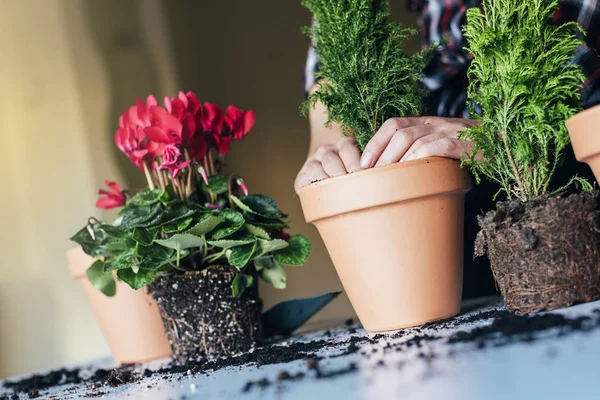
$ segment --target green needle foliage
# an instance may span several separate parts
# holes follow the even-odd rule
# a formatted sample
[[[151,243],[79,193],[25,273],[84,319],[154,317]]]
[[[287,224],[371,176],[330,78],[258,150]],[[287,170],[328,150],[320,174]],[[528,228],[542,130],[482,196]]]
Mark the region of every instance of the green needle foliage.
[[[314,19],[314,26],[305,28],[305,32],[311,37],[320,62],[317,78],[321,78],[317,90],[309,96],[302,109],[305,116],[315,102],[322,102],[328,111],[329,121],[341,123],[344,134],[354,136],[361,152],[384,121],[393,117],[407,117],[421,114],[423,110],[423,91],[419,86],[422,71],[426,64],[426,54],[407,55],[403,53],[404,42],[416,31],[390,20],[389,1],[383,0],[303,0],[302,4],[312,12]]]
[[[554,171],[563,159],[565,147],[570,143],[564,121],[580,110],[580,98],[579,89],[585,77],[578,65],[570,63],[582,41],[576,36],[583,31],[577,23],[568,23],[558,27],[550,23],[559,1],[537,0],[483,0],[483,13],[479,8],[468,9],[465,35],[468,40],[468,49],[474,58],[468,72],[470,98],[483,108],[483,117],[473,114],[482,124],[463,132],[460,138],[474,142],[473,156],[465,161],[479,180],[481,174],[499,183],[510,198],[517,198],[524,201],[547,194]],[[576,177],[572,179],[588,188],[590,184]]]

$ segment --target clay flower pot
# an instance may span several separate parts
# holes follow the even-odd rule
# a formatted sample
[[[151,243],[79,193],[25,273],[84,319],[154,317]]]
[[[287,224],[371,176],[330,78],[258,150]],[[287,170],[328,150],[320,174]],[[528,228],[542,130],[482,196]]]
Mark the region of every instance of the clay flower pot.
[[[429,158],[380,167],[317,182],[300,190],[299,194],[306,220],[316,226],[326,246],[347,294],[364,327],[370,331],[385,331],[420,325],[432,321],[454,316],[460,311],[463,267],[464,196],[471,186],[470,173],[461,168],[459,161],[441,158]]]
[[[222,266],[211,266],[201,271],[195,271],[159,277],[148,286],[150,294],[156,299],[173,352],[173,359],[180,363],[210,359],[231,355],[249,350],[261,340],[261,326],[260,322],[262,305],[258,297],[258,281],[256,274],[253,285],[245,290],[240,299],[232,296],[231,284],[235,274],[232,267],[224,265]]]
[[[112,297],[107,297],[90,283],[86,275],[87,269],[95,260],[84,253],[80,246],[67,251],[66,255],[70,271],[74,278],[78,279],[87,295],[104,336],[116,361],[124,364],[137,363],[171,356],[172,352],[164,330],[160,314],[155,302],[147,293],[145,289],[133,290],[125,283],[117,281],[117,294]]]
[[[600,181],[600,104],[587,110],[581,112],[573,116],[566,121],[566,126],[568,130],[574,152],[577,160],[588,164],[591,168],[597,181]]]

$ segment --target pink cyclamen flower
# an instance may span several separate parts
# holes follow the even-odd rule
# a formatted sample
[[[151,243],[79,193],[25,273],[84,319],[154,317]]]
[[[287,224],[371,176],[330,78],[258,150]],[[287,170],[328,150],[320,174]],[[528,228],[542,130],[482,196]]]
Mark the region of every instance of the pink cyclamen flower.
[[[162,160],[161,164],[159,168],[162,169],[169,169],[173,167],[178,164],[181,153],[178,147],[172,144],[169,144],[164,147],[163,151]]]
[[[138,98],[135,105],[130,107],[123,112],[119,119],[119,127],[115,135],[115,142],[118,148],[130,159],[132,163],[141,168],[145,159],[150,160],[150,167],[154,158],[161,152],[162,144],[151,142],[147,137],[144,130],[146,127],[150,126],[151,120],[150,108],[157,104],[156,99],[151,94],[147,99],[145,103]]]
[[[176,178],[181,171],[186,168],[191,164],[192,160],[187,160],[185,161],[179,162],[179,163],[170,168],[169,169],[173,178]]]
[[[105,185],[110,189],[109,191],[101,189],[99,191],[99,195],[103,195],[104,197],[99,198],[96,204],[96,208],[109,209],[124,206],[126,202],[125,198],[119,185],[115,182],[105,180]]]
[[[232,105],[230,105],[227,109],[224,121],[228,127],[231,134],[235,140],[242,140],[254,126],[255,122],[255,114],[253,110],[243,111]]]

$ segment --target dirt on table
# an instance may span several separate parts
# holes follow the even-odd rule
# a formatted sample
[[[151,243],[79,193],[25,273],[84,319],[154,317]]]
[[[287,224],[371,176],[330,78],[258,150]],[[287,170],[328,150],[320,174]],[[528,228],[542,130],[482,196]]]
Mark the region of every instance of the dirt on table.
[[[149,292],[156,301],[161,314],[167,335],[173,351],[173,357],[176,362],[183,363],[231,355],[249,350],[261,341],[261,302],[258,296],[258,280],[256,276],[251,287],[245,290],[244,294],[239,298],[232,297],[231,283],[235,276],[231,266],[211,266],[204,270],[171,275],[157,278],[148,288]]]
[[[600,328],[600,308],[586,315],[573,317],[552,313],[532,315],[516,315],[501,308],[493,308],[488,310],[398,331],[371,335],[359,333],[341,341],[338,335],[347,335],[350,327],[332,331],[329,339],[324,334],[312,340],[284,342],[257,348],[253,351],[214,360],[195,361],[184,364],[174,363],[157,370],[143,369],[143,365],[126,365],[116,369],[99,369],[86,378],[83,369],[62,369],[17,380],[0,382],[1,388],[25,395],[35,390],[42,396],[43,391],[59,385],[72,385],[65,388],[65,392],[77,385],[86,385],[89,391],[84,397],[97,397],[105,394],[104,389],[131,383],[143,383],[146,378],[166,379],[171,380],[201,373],[208,374],[227,367],[242,367],[284,364],[297,360],[305,360],[303,371],[290,371],[282,370],[275,380],[265,378],[245,383],[243,390],[249,391],[287,382],[308,379],[332,379],[343,375],[352,374],[365,365],[356,363],[357,359],[376,357],[381,361],[382,355],[391,352],[414,351],[417,358],[429,363],[434,362],[437,357],[461,353],[465,351],[478,351],[483,348],[507,346],[512,343],[528,343],[563,336],[573,332],[585,332]],[[343,355],[355,355],[337,369],[329,369],[321,365],[322,360]],[[447,355],[437,354],[435,348],[429,344],[434,342],[447,343],[452,346],[462,346],[455,349],[451,347]],[[394,364],[375,362],[373,368],[396,368]],[[12,400],[13,394],[0,396],[1,400]],[[472,323],[479,323],[475,328]]]
[[[589,193],[573,194],[569,196],[546,196],[523,203],[517,200],[497,203],[496,209],[479,218],[480,231],[476,243],[476,255],[485,255],[489,258],[494,277],[504,298],[507,309],[519,313],[526,313],[563,308],[582,302],[588,302],[600,299],[600,248],[598,203],[599,193]]]

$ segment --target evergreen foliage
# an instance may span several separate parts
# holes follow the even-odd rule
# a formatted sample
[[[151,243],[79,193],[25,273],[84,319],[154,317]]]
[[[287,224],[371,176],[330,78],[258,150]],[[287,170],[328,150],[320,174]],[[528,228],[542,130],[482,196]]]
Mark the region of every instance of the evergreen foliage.
[[[353,135],[361,152],[384,121],[390,118],[416,116],[423,112],[422,98],[424,93],[419,84],[422,78],[422,71],[426,64],[427,52],[414,55],[405,55],[403,49],[406,39],[417,32],[412,29],[403,27],[400,23],[390,20],[389,2],[385,0],[303,0],[303,5],[313,13],[314,26],[305,28],[305,32],[311,37],[320,62],[317,78],[321,78],[317,90],[311,94],[303,106],[304,115],[318,101],[323,103],[328,110],[329,122],[340,122],[345,135]]]
[[[564,121],[581,109],[579,89],[585,77],[579,66],[571,62],[581,41],[577,36],[584,31],[574,22],[557,26],[550,23],[557,6],[558,0],[483,0],[483,11],[477,8],[468,9],[465,35],[468,40],[468,50],[474,57],[468,72],[470,98],[482,107],[483,117],[472,112],[473,118],[479,119],[483,124],[463,132],[460,138],[474,142],[473,156],[464,161],[478,178],[483,175],[499,183],[509,198],[517,198],[524,201],[549,193],[549,187],[554,171],[562,160],[569,138]],[[592,188],[588,182],[575,177],[573,181],[579,182],[586,188]]]

